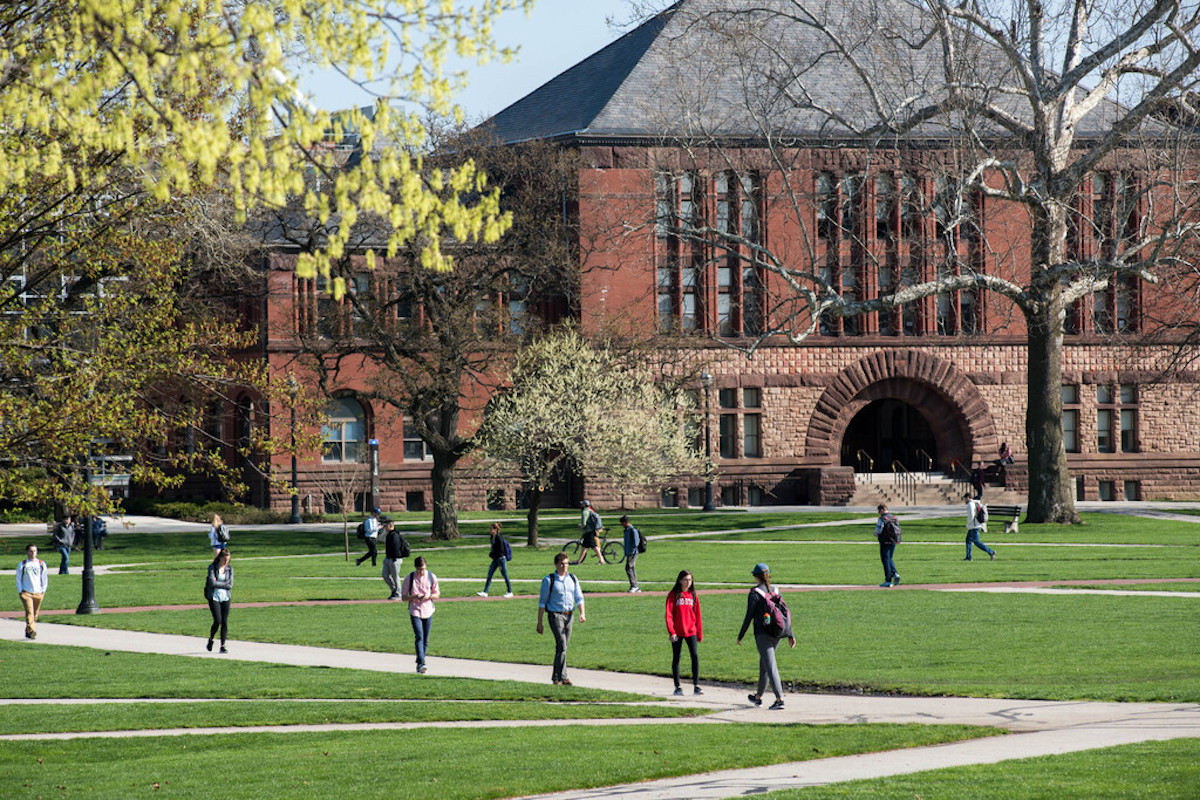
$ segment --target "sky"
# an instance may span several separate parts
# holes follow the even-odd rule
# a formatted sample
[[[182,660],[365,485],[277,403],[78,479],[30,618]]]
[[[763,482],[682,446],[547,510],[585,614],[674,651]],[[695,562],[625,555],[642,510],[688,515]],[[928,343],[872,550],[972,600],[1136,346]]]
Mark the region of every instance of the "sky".
[[[494,26],[498,45],[521,48],[515,60],[507,64],[494,62],[482,67],[464,64],[460,68],[468,69],[468,86],[457,96],[468,120],[477,121],[496,113],[629,31],[628,23],[619,29],[609,26],[609,18],[626,24],[632,13],[630,0],[535,0],[534,8],[528,17],[520,11],[503,14]],[[364,94],[357,98],[348,93],[344,82],[313,77],[306,81],[305,88],[318,107],[333,110],[370,102]],[[657,3],[662,8],[669,3]]]

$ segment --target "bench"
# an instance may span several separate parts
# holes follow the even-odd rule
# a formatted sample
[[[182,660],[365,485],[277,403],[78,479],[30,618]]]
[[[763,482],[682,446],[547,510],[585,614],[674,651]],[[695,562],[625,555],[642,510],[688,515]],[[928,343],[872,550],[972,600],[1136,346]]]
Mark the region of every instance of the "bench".
[[[1005,521],[1004,533],[1019,533],[1019,519],[1021,512],[1021,507],[1017,505],[986,505],[989,521],[993,518]]]

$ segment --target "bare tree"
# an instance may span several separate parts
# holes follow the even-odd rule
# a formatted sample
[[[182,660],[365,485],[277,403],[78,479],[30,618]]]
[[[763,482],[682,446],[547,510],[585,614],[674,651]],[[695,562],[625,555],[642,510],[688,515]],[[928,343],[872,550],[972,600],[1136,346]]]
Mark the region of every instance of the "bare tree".
[[[853,333],[863,315],[878,314],[879,329],[904,329],[916,313],[938,314],[938,333],[975,334],[984,303],[998,325],[1011,308],[1013,328],[1024,332],[1028,357],[1027,440],[1030,480],[1028,517],[1035,521],[1077,522],[1063,441],[1061,389],[1064,328],[1086,300],[1106,333],[1121,335],[1122,296],[1130,306],[1140,287],[1187,268],[1196,245],[1196,160],[1187,131],[1164,117],[1161,109],[1194,90],[1200,70],[1200,4],[1161,0],[1110,2],[827,0],[690,0],[666,12],[673,50],[658,75],[661,93],[652,99],[666,133],[662,167],[677,194],[689,188],[678,181],[693,169],[736,176],[757,170],[764,184],[745,191],[767,194],[794,234],[767,240],[759,228],[685,216],[675,211],[654,221],[685,242],[702,242],[771,274],[784,291],[771,297],[751,347],[779,335],[798,342],[824,328]]]
[[[454,130],[435,142],[426,179],[448,197],[467,197],[479,187],[442,184],[438,153],[460,164],[466,157],[488,171],[490,185],[502,189],[502,204],[513,225],[495,245],[448,238],[442,246],[455,259],[452,271],[428,269],[422,261],[424,240],[388,259],[373,259],[376,223],[360,224],[353,253],[333,263],[330,283],[318,283],[311,299],[314,307],[301,313],[299,340],[304,362],[317,374],[321,390],[330,395],[348,388],[405,418],[432,454],[433,538],[458,538],[455,469],[474,446],[474,424],[515,346],[529,333],[567,314],[578,280],[569,217],[564,211],[573,202],[572,155],[540,143],[503,147],[480,134]],[[291,224],[289,236],[301,247],[322,235],[318,227]]]

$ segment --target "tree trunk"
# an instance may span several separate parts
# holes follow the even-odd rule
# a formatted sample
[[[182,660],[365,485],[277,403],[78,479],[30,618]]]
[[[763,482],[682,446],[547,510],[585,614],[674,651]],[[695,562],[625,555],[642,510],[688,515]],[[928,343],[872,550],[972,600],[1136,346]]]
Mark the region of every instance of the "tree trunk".
[[[530,487],[526,495],[529,503],[529,509],[527,513],[527,523],[528,527],[527,538],[527,542],[528,546],[535,547],[539,546],[538,518],[543,494],[542,490],[534,487]]]
[[[1027,518],[1029,522],[1079,523],[1079,519],[1074,506],[1074,491],[1064,448],[1062,422],[1062,315],[1052,310],[1058,303],[1051,303],[1027,314],[1029,373],[1027,395],[1026,427],[1029,474],[1029,489]]]
[[[432,540],[454,540],[460,537],[457,518],[456,499],[455,468],[458,459],[451,453],[433,448],[433,466],[431,474],[433,515],[432,528]]]

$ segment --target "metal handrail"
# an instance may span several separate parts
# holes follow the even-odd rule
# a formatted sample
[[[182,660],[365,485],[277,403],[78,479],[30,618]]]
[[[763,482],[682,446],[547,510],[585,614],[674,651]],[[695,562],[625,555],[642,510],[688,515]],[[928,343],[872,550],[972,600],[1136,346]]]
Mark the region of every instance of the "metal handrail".
[[[910,505],[915,504],[916,500],[917,486],[917,479],[900,461],[894,460],[891,465],[897,490],[902,498],[907,497],[907,501]]]
[[[921,458],[924,464],[924,471],[926,474],[926,480],[928,481],[930,472],[932,474],[934,461],[931,455],[922,449],[918,448],[916,451],[916,455]]]
[[[971,473],[969,469],[964,466],[960,459],[956,457],[950,461],[949,469],[950,477],[956,489],[956,493],[960,491],[965,493],[971,487]],[[962,477],[958,476],[961,471]]]
[[[857,464],[856,473],[865,474],[867,482],[873,482],[874,466],[874,459],[862,449],[858,449],[856,453]],[[864,462],[866,467],[864,470]]]

